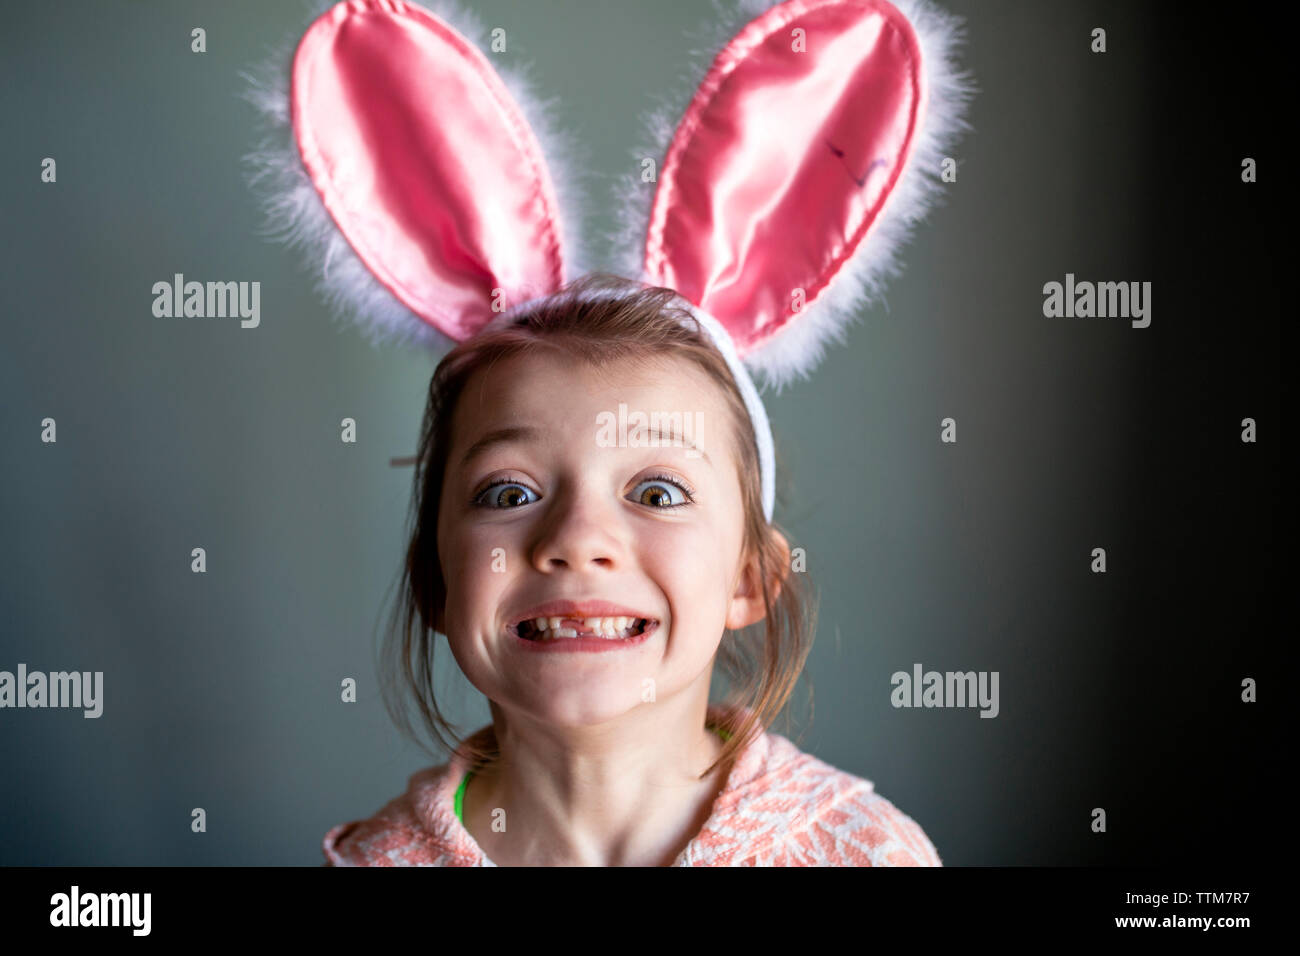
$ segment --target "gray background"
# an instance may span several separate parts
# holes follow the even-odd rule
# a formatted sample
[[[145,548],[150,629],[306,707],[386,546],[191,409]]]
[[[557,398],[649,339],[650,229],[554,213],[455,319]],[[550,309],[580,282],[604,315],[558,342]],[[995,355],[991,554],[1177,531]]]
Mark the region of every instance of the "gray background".
[[[1243,460],[1234,428],[1244,414],[1276,422],[1278,305],[1246,274],[1230,321],[1211,323],[1219,283],[1198,282],[1213,268],[1270,274],[1281,253],[1243,237],[1222,250],[1194,212],[1260,223],[1270,208],[1236,181],[1239,158],[1263,147],[1239,109],[1209,107],[1216,133],[1189,151],[1178,124],[1194,110],[1177,91],[1198,67],[1173,26],[1139,4],[948,2],[969,27],[962,59],[979,83],[955,184],[905,252],[906,270],[809,381],[768,399],[785,483],[776,518],[808,552],[822,620],[807,672],[816,696],[811,720],[805,686],[783,731],[824,761],[865,777],[926,829],[948,865],[1171,862],[1196,852],[1185,825],[1252,804],[1269,780],[1260,739],[1269,717],[1237,701],[1239,679],[1269,665],[1261,610],[1274,595],[1271,531],[1239,529],[1243,511],[1266,517],[1280,500],[1274,451]],[[0,346],[4,495],[0,511],[0,669],[105,671],[105,715],[88,721],[77,711],[0,710],[0,864],[317,864],[326,828],[371,814],[434,758],[398,736],[378,699],[373,653],[398,581],[411,473],[388,459],[413,454],[433,358],[394,347],[377,348],[330,318],[293,252],[266,241],[240,158],[255,145],[256,123],[237,74],[309,23],[304,6],[247,1],[214,3],[110,2],[6,5],[0,20],[5,341]],[[709,11],[700,3],[476,1],[487,24],[507,28],[511,60],[530,62],[539,92],[562,99],[561,115],[602,187],[627,170],[627,148],[656,89],[688,63],[685,31]],[[1154,280],[1153,324],[1043,318],[1041,285],[1069,273],[1096,280]],[[917,662],[927,669],[1000,671],[1001,714],[891,708],[889,675]],[[261,281],[261,325],[153,318],[151,285],[178,272],[199,281]],[[488,722],[487,705],[458,672],[442,673],[441,698],[466,731]],[[356,705],[339,703],[339,679],[352,675],[361,687]],[[1089,54],[1088,31],[1106,26],[1112,51]],[[939,443],[938,421],[957,417],[959,444]],[[1106,546],[1110,573],[1089,574],[1089,552]],[[338,421],[356,418],[360,443],[340,444]],[[1110,833],[1089,832],[1094,806],[1108,808]],[[208,53],[190,53],[189,30],[206,27]],[[208,573],[190,573],[190,548],[207,549]],[[39,182],[44,156],[58,159],[58,184]],[[38,440],[43,417],[58,420],[58,444]],[[190,832],[190,808],[207,809],[208,833]],[[587,230],[613,225],[597,200]],[[1203,186],[1192,204],[1183,180]]]

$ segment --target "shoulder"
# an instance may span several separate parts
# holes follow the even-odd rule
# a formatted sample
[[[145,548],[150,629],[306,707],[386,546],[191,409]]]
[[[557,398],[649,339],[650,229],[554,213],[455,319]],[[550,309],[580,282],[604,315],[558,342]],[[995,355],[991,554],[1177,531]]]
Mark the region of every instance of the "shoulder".
[[[769,732],[762,740],[747,776],[737,782],[728,800],[719,802],[717,818],[702,842],[712,865],[827,866],[942,866],[942,862],[932,842],[918,824],[877,791],[871,781],[836,768],[803,751],[783,736]]]
[[[458,835],[459,823],[449,805],[450,796],[447,791],[454,770],[447,764],[422,770],[410,777],[406,791],[368,818],[340,824],[330,829],[323,838],[322,849],[328,866],[475,866],[476,850],[468,834]]]
[[[809,828],[827,849],[830,865],[879,866],[943,866],[935,846],[918,823],[875,790],[871,782],[841,771],[833,770],[839,794],[810,824]]]

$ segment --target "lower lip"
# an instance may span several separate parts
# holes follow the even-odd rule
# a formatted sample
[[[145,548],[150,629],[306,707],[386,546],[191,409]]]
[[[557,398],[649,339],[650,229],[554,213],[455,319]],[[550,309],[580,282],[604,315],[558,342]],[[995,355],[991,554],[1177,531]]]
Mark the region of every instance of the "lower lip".
[[[650,623],[640,634],[621,639],[577,637],[573,638],[556,638],[545,640],[531,640],[514,634],[515,644],[522,645],[524,650],[539,652],[609,652],[634,647],[642,644],[658,630],[659,622]]]

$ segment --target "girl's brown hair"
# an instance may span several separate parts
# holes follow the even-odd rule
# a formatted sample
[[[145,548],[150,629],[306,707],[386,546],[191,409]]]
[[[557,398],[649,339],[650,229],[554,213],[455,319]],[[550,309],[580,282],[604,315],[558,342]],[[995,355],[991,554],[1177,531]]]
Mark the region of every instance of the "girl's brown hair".
[[[732,684],[720,729],[727,738],[722,754],[700,777],[732,762],[740,750],[771,726],[792,695],[810,648],[817,614],[805,591],[804,574],[790,572],[789,557],[763,516],[757,446],[747,410],[726,361],[672,289],[644,285],[601,272],[585,276],[456,346],[442,359],[431,378],[419,445],[408,526],[411,530],[402,579],[402,595],[386,635],[380,668],[386,706],[398,727],[418,743],[403,698],[414,701],[422,725],[444,748],[459,750],[477,770],[490,765],[500,755],[463,741],[441,714],[433,692],[435,628],[447,597],[437,547],[437,519],[451,437],[452,414],[465,384],[474,372],[512,355],[546,349],[600,369],[622,359],[653,361],[669,356],[692,361],[716,382],[724,396],[731,421],[732,447],[743,498],[744,523],[743,554],[756,555],[766,615],[759,623],[723,636],[716,665]]]

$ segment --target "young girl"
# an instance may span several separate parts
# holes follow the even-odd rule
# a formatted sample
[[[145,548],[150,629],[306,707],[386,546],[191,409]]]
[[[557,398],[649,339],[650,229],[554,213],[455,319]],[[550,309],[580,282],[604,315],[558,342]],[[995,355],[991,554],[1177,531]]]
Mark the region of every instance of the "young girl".
[[[764,729],[787,700],[808,648],[786,538],[764,520],[754,430],[727,364],[668,289],[636,289],[612,277],[594,276],[457,347],[433,376],[420,444],[416,521],[406,564],[406,630],[394,656],[432,731],[447,729],[428,690],[440,632],[465,677],[490,700],[493,724],[472,736],[447,764],[415,774],[406,793],[368,820],[334,827],[324,839],[325,856],[334,865],[939,865],[939,857],[921,829],[860,778],[835,769]],[[699,412],[694,448],[678,443],[608,445],[598,440],[598,422],[621,407],[681,419]],[[749,685],[744,707],[710,707],[710,678],[720,654]],[[764,633],[746,639],[741,630],[761,622]]]
[[[347,0],[318,16],[296,47],[288,92],[274,80],[250,97],[288,140],[257,152],[255,182],[271,184],[267,210],[288,238],[307,247],[328,298],[374,332],[446,350],[431,381],[417,463],[412,533],[405,560],[403,626],[392,633],[385,666],[415,701],[424,727],[452,753],[448,762],[412,775],[407,791],[370,818],[333,827],[323,841],[329,865],[940,865],[926,834],[863,779],[827,765],[770,730],[803,666],[813,634],[787,540],[775,524],[772,432],[750,372],[778,386],[808,373],[896,265],[896,248],[935,197],[969,88],[949,61],[956,25],[921,0],[745,0],[704,49],[719,49],[675,128],[661,115],[650,123],[667,145],[641,151],[633,194],[622,201],[621,276],[588,273],[561,208],[574,192],[546,166],[560,139],[522,83],[484,55],[486,31],[448,0],[439,15],[396,0]],[[431,692],[435,653],[443,639],[464,676],[488,699],[493,723],[457,743]],[[732,679],[725,703],[709,699],[715,663]],[[405,709],[387,698],[396,721],[411,731]]]

